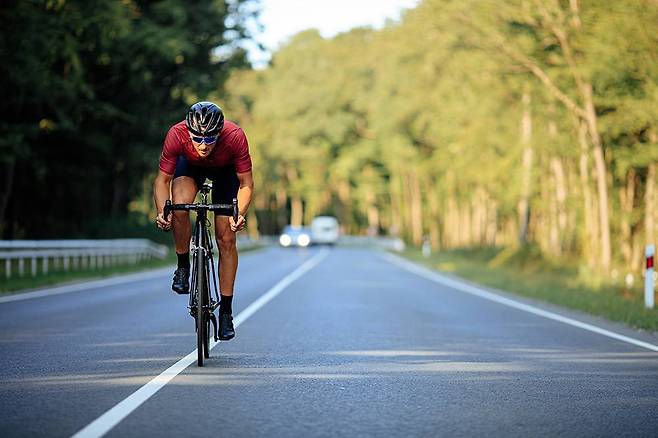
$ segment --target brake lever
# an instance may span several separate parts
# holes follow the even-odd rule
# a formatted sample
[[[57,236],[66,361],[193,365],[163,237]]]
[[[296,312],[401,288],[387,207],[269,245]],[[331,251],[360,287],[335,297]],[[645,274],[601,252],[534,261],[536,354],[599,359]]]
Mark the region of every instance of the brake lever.
[[[233,215],[234,223],[237,223],[238,219],[238,203],[237,198],[233,198]]]
[[[171,200],[166,200],[163,212],[164,219],[167,220],[168,220],[169,215],[171,214],[172,204]]]

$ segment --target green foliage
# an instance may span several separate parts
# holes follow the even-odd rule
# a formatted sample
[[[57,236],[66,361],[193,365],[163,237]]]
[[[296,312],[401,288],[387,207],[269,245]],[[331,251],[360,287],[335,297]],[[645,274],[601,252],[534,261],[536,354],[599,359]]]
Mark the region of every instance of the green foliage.
[[[0,11],[3,26],[0,36],[2,91],[0,135],[0,168],[8,175],[7,190],[0,199],[0,232],[4,238],[64,237],[90,233],[90,223],[96,220],[126,216],[131,201],[142,194],[145,177],[155,169],[164,134],[170,125],[180,120],[189,104],[220,88],[231,69],[246,66],[244,50],[239,48],[240,41],[249,37],[245,24],[257,11],[252,0],[183,2],[179,0],[145,1],[31,1],[3,1]]]
[[[613,259],[625,269],[637,271],[644,237],[653,235],[643,224],[658,223],[658,207],[643,207],[650,186],[657,183],[648,170],[658,159],[658,41],[654,30],[658,17],[658,4],[648,0],[634,2],[510,0],[425,0],[401,20],[381,30],[357,29],[325,40],[313,29],[296,35],[274,55],[270,68],[260,71],[236,71],[229,80],[229,94],[223,98],[249,134],[258,182],[257,201],[262,231],[271,233],[284,224],[278,218],[301,197],[306,220],[321,212],[335,211],[346,231],[360,233],[375,229],[400,235],[416,243],[429,234],[434,247],[515,243],[521,226],[520,206],[526,195],[530,211],[528,230],[530,249],[549,258],[576,258],[592,268],[600,251],[599,207],[602,195],[608,203]],[[588,119],[587,87],[591,85],[596,124]],[[604,157],[602,169],[594,164],[598,136]],[[521,134],[525,116],[529,124],[528,139]],[[530,148],[533,159],[526,165],[522,159]],[[599,181],[604,181],[607,191],[603,194]]]
[[[4,3],[0,12],[4,25],[2,33],[3,117],[0,123],[0,164],[12,178],[9,196],[0,196],[0,226],[5,237],[65,236],[92,232],[102,234],[97,225],[108,218],[121,226],[148,226],[143,217],[134,223],[127,212],[149,215],[150,182],[165,129],[180,118],[187,103],[206,97],[222,103],[230,119],[237,120],[249,135],[257,188],[254,206],[262,232],[275,233],[294,216],[308,223],[316,214],[336,214],[347,233],[395,233],[417,244],[428,234],[434,248],[515,244],[527,216],[527,248],[548,259],[577,259],[590,270],[600,263],[601,236],[611,235],[612,259],[623,270],[639,272],[643,244],[658,233],[658,202],[656,174],[658,150],[658,5],[652,0],[627,2],[534,0],[424,0],[401,20],[380,30],[356,29],[326,40],[314,29],[295,35],[275,54],[269,69],[248,70],[239,44],[254,1],[154,2],[25,1]],[[609,230],[602,230],[600,213],[610,213]],[[34,209],[36,204],[47,214],[48,227]],[[524,202],[530,215],[522,215]]]

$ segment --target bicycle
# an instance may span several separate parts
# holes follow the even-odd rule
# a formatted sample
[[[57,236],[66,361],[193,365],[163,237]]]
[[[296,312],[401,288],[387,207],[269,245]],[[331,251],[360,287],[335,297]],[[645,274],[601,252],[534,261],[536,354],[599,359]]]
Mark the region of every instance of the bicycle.
[[[220,301],[217,277],[214,266],[212,240],[210,236],[210,224],[208,218],[208,212],[232,217],[237,223],[238,215],[237,198],[233,199],[232,204],[207,204],[207,197],[212,188],[212,183],[204,183],[200,190],[201,202],[190,204],[172,204],[170,200],[165,201],[164,215],[167,219],[172,211],[196,211],[196,217],[190,250],[192,257],[192,269],[190,295],[188,307],[190,314],[195,320],[195,328],[197,335],[197,363],[199,367],[203,366],[203,360],[209,358],[210,346],[210,326],[213,326],[214,341],[218,342],[218,323],[214,312],[219,305]],[[212,273],[215,300],[213,299],[210,289],[210,273]]]

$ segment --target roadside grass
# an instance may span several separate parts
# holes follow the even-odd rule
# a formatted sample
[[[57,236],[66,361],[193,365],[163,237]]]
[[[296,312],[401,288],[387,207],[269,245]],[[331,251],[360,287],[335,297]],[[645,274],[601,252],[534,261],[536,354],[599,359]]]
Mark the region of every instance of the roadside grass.
[[[536,248],[527,248],[523,249],[486,247],[480,248],[459,249],[436,252],[426,259],[418,248],[409,248],[402,253],[403,256],[442,272],[450,273],[476,283],[585,312],[611,320],[621,322],[635,328],[654,332],[658,332],[658,307],[650,310],[644,307],[644,296],[642,278],[630,289],[621,283],[621,279],[617,282],[607,281],[575,263],[567,262],[560,264],[544,259]]]
[[[87,280],[101,279],[124,274],[145,271],[170,266],[174,268],[176,264],[176,255],[172,249],[167,257],[161,260],[152,260],[139,263],[134,265],[128,264],[123,264],[94,270],[84,269],[65,271],[61,269],[57,270],[52,269],[46,274],[39,273],[33,278],[28,268],[23,276],[18,276],[14,268],[12,276],[7,280],[4,271],[0,272],[0,295],[4,295],[12,293],[17,293],[43,287],[59,285]],[[247,248],[241,248],[240,253],[256,250],[262,248],[262,246],[256,246]]]

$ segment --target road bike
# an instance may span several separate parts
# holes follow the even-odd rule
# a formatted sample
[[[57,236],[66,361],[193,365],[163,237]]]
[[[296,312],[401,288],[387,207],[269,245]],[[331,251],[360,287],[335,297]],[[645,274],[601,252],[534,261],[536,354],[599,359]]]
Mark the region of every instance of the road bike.
[[[170,200],[166,200],[163,215],[167,219],[172,211],[196,211],[196,219],[190,249],[192,257],[192,265],[190,294],[188,307],[190,314],[195,319],[195,328],[197,336],[197,366],[203,366],[204,358],[209,358],[210,346],[210,328],[212,324],[214,341],[218,342],[218,326],[217,319],[214,313],[220,302],[218,283],[218,277],[215,271],[213,257],[213,245],[210,233],[210,222],[208,218],[208,212],[213,212],[217,215],[230,216],[237,222],[238,214],[237,198],[233,199],[232,204],[207,204],[207,198],[212,188],[212,183],[204,183],[200,189],[201,201],[193,204],[172,204]],[[211,284],[214,290],[214,298],[211,292]]]

